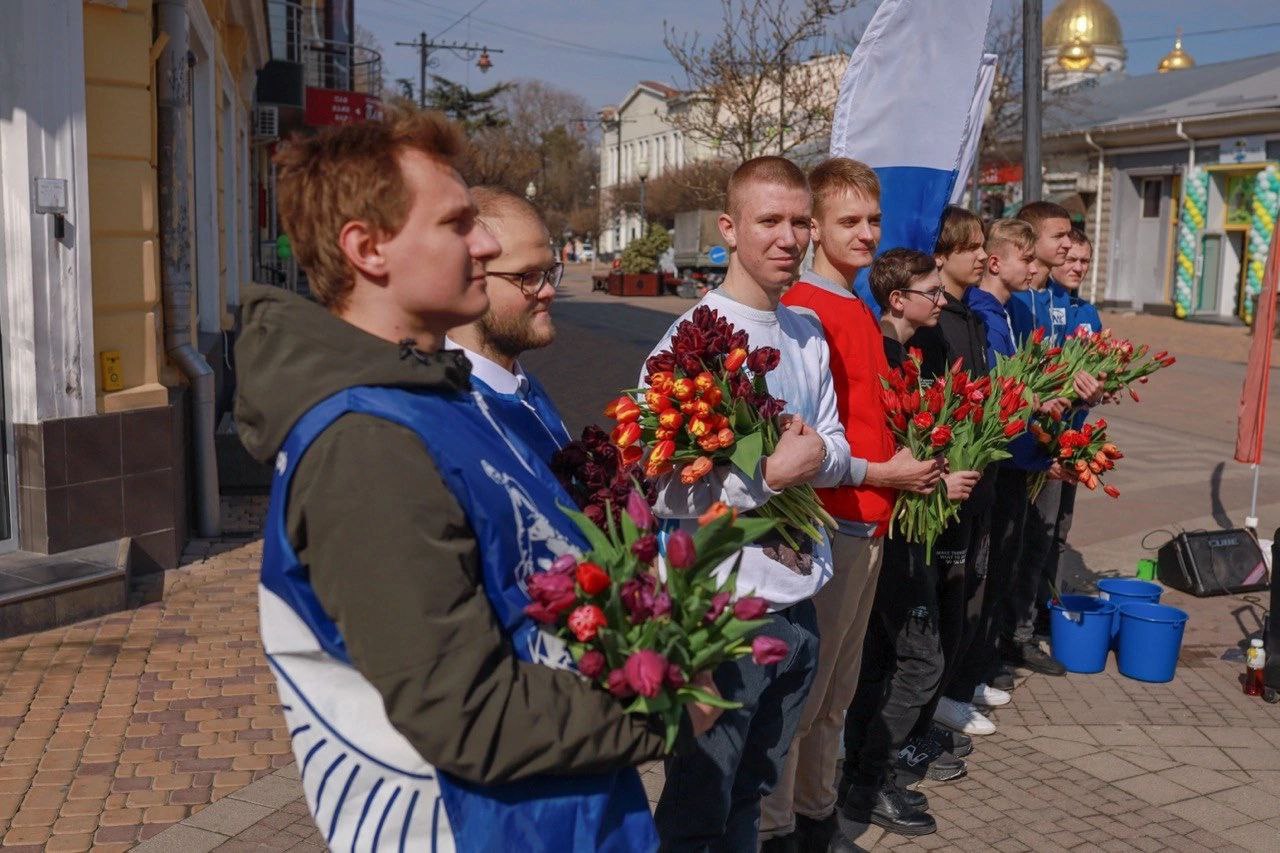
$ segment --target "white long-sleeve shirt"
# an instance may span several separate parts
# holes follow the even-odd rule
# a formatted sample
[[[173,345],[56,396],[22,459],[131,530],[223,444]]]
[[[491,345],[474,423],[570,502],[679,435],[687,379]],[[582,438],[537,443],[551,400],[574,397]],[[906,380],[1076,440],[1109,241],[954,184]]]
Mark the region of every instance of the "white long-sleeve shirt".
[[[779,366],[765,376],[769,393],[785,402],[785,412],[799,416],[822,437],[827,453],[820,470],[810,484],[819,487],[841,485],[849,475],[850,449],[838,413],[830,369],[830,352],[819,324],[781,305],[773,312],[749,308],[714,290],[697,303],[714,309],[738,330],[748,333],[750,349],[770,346],[780,350]],[[749,478],[733,465],[723,464],[693,486],[685,486],[674,473],[659,480],[656,515],[680,520],[691,532],[697,527],[696,518],[718,500],[744,511],[760,506],[777,493],[766,485],[759,469]],[[812,571],[805,575],[766,556],[758,545],[744,549],[737,584],[737,594],[753,594],[764,598],[777,610],[813,596],[832,576],[831,544],[824,530],[823,541],[814,546]],[[693,308],[674,322],[650,354],[671,348],[670,340],[680,322],[691,317]],[[735,560],[730,558],[716,570],[721,583],[729,575]]]

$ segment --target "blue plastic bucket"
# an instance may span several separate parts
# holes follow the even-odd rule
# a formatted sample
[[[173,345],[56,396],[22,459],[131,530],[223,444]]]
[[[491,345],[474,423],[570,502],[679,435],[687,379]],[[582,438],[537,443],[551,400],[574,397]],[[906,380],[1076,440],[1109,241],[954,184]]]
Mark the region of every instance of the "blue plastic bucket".
[[[1188,614],[1180,609],[1164,605],[1128,602],[1120,606],[1121,626],[1117,658],[1119,671],[1125,676],[1142,681],[1160,683],[1171,681],[1174,676]]]
[[[1104,669],[1110,647],[1112,622],[1116,604],[1091,596],[1067,595],[1061,597],[1061,603],[1049,602],[1052,655],[1069,671],[1080,673],[1096,673]]]
[[[1116,606],[1111,633],[1111,648],[1118,648],[1118,633],[1121,627],[1120,606],[1126,603],[1132,602],[1158,604],[1163,588],[1157,584],[1142,580],[1125,578],[1105,578],[1097,582],[1100,599],[1112,601]]]

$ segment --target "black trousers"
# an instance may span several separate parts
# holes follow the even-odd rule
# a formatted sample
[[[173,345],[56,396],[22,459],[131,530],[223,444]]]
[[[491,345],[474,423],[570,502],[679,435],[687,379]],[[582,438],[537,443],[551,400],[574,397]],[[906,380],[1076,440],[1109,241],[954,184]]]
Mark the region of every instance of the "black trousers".
[[[973,639],[967,649],[947,690],[947,695],[959,701],[969,702],[978,684],[988,681],[999,666],[999,638],[1012,633],[1009,624],[1010,603],[1022,542],[1023,530],[1027,509],[1027,472],[1008,466],[1000,466],[997,472],[986,540],[988,551],[987,571],[980,615]]]
[[[1057,539],[1063,486],[1060,480],[1047,480],[1034,501],[1029,504],[1023,533],[1021,557],[1018,562],[1010,608],[1011,622],[1010,639],[1019,644],[1031,641],[1039,613],[1044,610],[1050,583],[1057,584],[1057,565],[1061,548]]]
[[[967,702],[972,699],[972,689],[964,696],[955,695],[952,686],[979,629],[985,592],[989,555],[989,532],[992,506],[994,501],[998,466],[993,465],[987,469],[968,500],[961,505],[959,518],[940,535],[934,551],[938,582],[940,636],[945,665],[941,685],[923,711],[913,735],[923,735],[931,722],[941,696]]]
[[[935,569],[925,561],[923,548],[892,537],[885,540],[885,552],[865,643],[858,687],[845,721],[845,778],[862,789],[878,784],[921,717],[921,713],[935,695],[945,666],[939,632],[938,579]]]

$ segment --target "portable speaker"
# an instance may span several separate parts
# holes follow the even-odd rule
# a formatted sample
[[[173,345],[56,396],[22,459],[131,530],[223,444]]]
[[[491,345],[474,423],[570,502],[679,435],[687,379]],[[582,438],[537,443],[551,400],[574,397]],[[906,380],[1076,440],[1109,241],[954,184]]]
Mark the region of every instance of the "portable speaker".
[[[1216,531],[1182,532],[1161,547],[1158,553],[1158,576],[1163,585],[1200,597],[1257,591],[1268,589],[1268,576],[1263,556],[1255,537],[1246,529]]]

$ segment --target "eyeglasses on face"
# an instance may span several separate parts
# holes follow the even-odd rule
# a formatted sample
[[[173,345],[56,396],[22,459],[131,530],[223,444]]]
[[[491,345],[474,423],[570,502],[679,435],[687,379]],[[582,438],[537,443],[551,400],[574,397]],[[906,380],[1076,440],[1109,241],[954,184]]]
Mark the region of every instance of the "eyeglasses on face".
[[[926,297],[929,301],[935,303],[941,299],[944,289],[942,286],[929,288],[924,290],[902,289],[897,292],[907,295],[918,295]]]
[[[535,296],[546,284],[558,289],[561,283],[564,268],[562,263],[557,262],[544,269],[535,269],[522,272],[506,272],[487,270],[485,274],[502,278],[519,287],[522,293],[527,296]]]

